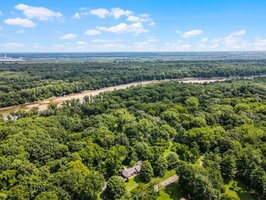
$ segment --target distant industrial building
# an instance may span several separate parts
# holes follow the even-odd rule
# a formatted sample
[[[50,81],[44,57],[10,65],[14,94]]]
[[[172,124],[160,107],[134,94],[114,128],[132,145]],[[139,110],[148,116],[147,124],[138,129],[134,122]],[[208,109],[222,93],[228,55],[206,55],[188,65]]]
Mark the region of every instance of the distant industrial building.
[[[24,61],[24,59],[22,57],[18,58],[16,58],[8,57],[6,53],[5,53],[1,55],[0,58],[0,62],[13,62],[20,61]]]

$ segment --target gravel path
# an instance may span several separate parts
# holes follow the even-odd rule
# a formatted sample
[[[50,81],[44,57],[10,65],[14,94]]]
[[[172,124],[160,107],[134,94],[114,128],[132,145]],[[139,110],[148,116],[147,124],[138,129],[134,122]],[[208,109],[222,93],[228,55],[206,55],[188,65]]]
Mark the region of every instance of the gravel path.
[[[159,191],[161,187],[164,187],[169,185],[177,181],[178,181],[179,177],[180,176],[174,175],[165,180],[154,186],[155,191]]]

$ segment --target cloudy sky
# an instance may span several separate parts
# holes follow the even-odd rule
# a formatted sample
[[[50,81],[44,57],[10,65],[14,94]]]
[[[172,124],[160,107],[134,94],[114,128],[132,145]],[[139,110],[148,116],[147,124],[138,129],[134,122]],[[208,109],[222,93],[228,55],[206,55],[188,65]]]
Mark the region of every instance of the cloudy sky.
[[[220,1],[208,0],[89,0],[18,0],[0,0],[0,52],[72,52],[149,51],[227,51],[266,50],[266,0],[224,0]]]

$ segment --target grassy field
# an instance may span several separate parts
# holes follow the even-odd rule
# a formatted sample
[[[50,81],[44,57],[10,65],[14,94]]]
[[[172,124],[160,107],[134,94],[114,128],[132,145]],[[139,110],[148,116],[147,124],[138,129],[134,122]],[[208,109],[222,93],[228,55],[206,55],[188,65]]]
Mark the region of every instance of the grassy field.
[[[225,193],[227,194],[233,199],[238,200],[236,199],[243,200],[255,200],[256,198],[252,196],[251,195],[248,188],[241,183],[242,182],[237,182],[237,184],[235,187],[233,181],[229,182],[226,186],[225,184],[226,188]],[[180,189],[179,181],[165,187],[161,187],[159,196],[156,200],[179,200],[183,197],[182,192]],[[137,187],[138,187],[139,183],[140,183],[139,176],[135,176],[125,183],[127,191],[128,193]],[[167,179],[172,176],[176,174],[175,170],[171,170],[166,173],[163,177],[158,177],[152,178],[151,183],[157,184]],[[194,165],[198,167],[203,168],[200,164],[200,163],[203,159],[203,157],[201,157]],[[100,197],[97,199],[101,199]]]
[[[166,149],[163,155],[164,158],[168,157],[167,156],[171,151],[171,149],[173,145],[172,141],[170,141],[169,144],[168,148]]]
[[[174,183],[168,186],[161,188],[159,198],[158,196],[157,200],[179,200],[183,197],[182,196],[180,189],[179,184],[177,181],[176,183]]]
[[[130,181],[125,183],[127,191],[129,192],[138,186],[138,183],[141,182],[137,179],[140,177],[136,176],[134,177],[128,180]],[[151,183],[157,184],[163,181],[172,176],[176,173],[175,170],[173,170],[166,172],[166,174],[162,177],[158,177],[152,178]],[[172,142],[169,142],[169,146],[168,147],[165,151],[163,155],[164,155],[165,159],[170,152],[171,152],[171,148],[173,144]]]
[[[160,196],[159,194],[158,200],[178,200],[182,197],[180,194],[178,182],[176,183],[174,183],[166,187],[162,187],[160,191]],[[139,182],[139,177],[137,176],[134,177],[129,180],[130,181],[125,183],[127,191],[129,192],[137,187]],[[168,171],[163,177],[160,177],[152,178],[151,183],[157,184],[167,179],[172,176],[176,174],[175,170],[170,170],[172,171]]]
[[[138,186],[139,181],[139,177],[137,176],[136,176],[132,178],[127,182],[125,183],[127,191],[129,192]],[[152,178],[151,183],[157,184],[167,179],[172,176],[176,174],[175,170],[173,170],[166,172],[166,174],[162,177],[158,177]]]
[[[125,183],[127,191],[129,192],[138,186],[138,183],[136,181],[137,177],[136,177],[129,179],[129,181]]]
[[[157,184],[163,181],[176,174],[176,171],[174,170],[173,170],[166,172],[166,174],[162,177],[160,177],[152,178],[151,182],[155,184]]]
[[[235,199],[248,200],[255,200],[256,198],[252,196],[251,195],[248,188],[241,183],[242,182],[237,182],[237,186],[236,187],[233,185],[234,183],[232,180],[230,183],[226,185],[226,188],[225,193],[229,195],[231,197]]]

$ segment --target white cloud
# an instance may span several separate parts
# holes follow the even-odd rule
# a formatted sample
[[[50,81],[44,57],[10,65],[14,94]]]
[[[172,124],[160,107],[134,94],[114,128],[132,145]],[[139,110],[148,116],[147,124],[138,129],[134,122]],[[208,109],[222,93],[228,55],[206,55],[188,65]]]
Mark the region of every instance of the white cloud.
[[[141,18],[138,16],[134,16],[132,15],[128,17],[127,20],[128,21],[133,22],[137,22],[141,21]]]
[[[76,44],[77,45],[81,46],[88,45],[88,43],[84,41],[77,41]]]
[[[38,43],[32,43],[30,44],[32,48],[37,49],[39,50],[44,48],[45,47],[41,46],[41,44],[37,42]]]
[[[15,32],[19,34],[24,34],[25,32],[25,30],[19,30]]]
[[[209,50],[218,49],[228,50],[235,49],[240,49],[242,50],[247,48],[248,47],[252,47],[252,46],[247,40],[243,39],[243,37],[246,33],[246,30],[238,30],[240,31],[233,32],[224,37],[220,37],[214,38],[210,40],[207,38],[202,38],[200,42],[196,43],[198,48],[203,49]]]
[[[120,50],[123,49],[128,48],[129,45],[127,45],[126,46],[125,41],[115,40],[97,39],[95,39],[91,41],[92,43],[90,47],[95,48],[98,50],[105,51],[117,51],[119,48]]]
[[[256,38],[255,41],[254,46],[256,50],[266,50],[266,39],[258,38]]]
[[[221,37],[217,38],[215,38],[212,40],[210,45],[209,46],[210,49],[214,49],[218,47],[219,47],[223,40],[223,38]]]
[[[0,9],[0,16],[3,15],[2,11]]]
[[[100,18],[105,18],[109,16],[111,16],[117,19],[118,19],[122,16],[128,16],[132,14],[133,14],[133,12],[129,10],[124,10],[120,8],[113,8],[110,10],[108,10],[104,8],[99,8],[97,9],[93,9],[89,11],[90,14],[98,16]],[[88,13],[86,12],[80,13],[83,15],[87,15]]]
[[[179,41],[173,41],[165,43],[165,44],[162,50],[165,51],[191,51],[193,46],[191,44],[183,43],[185,41],[181,40],[177,40]]]
[[[81,7],[80,12],[76,12],[73,16],[72,18],[75,19],[81,19],[83,15],[84,16],[90,15],[90,10],[86,8],[82,8]]]
[[[124,10],[120,8],[112,8],[110,14],[112,16],[117,19],[118,19],[122,16],[128,16],[132,14],[133,12],[128,10]]]
[[[126,40],[117,40],[119,39],[111,40],[104,40],[106,39],[98,40],[94,40],[92,41],[93,43],[89,46],[91,47],[101,51],[154,51],[159,49],[156,46],[159,41],[155,38],[151,37],[143,40],[138,41]]]
[[[235,49],[240,49],[248,46],[249,45],[247,41],[243,39],[242,40],[242,35],[243,37],[246,33],[246,30],[238,30],[240,31],[230,33],[229,35],[224,38],[224,42],[227,47]]]
[[[92,29],[90,29],[86,31],[85,34],[85,35],[92,36],[98,35],[102,33],[98,30]]]
[[[101,8],[97,8],[99,9],[94,9],[90,10],[90,14],[98,16],[100,18],[106,18],[110,13],[107,9]]]
[[[195,29],[193,30],[185,32],[177,31],[175,32],[179,34],[180,34],[182,38],[188,38],[200,35],[204,32],[203,31],[199,29]]]
[[[210,50],[217,49],[221,44],[224,40],[225,39],[221,37],[217,38],[216,38],[209,40],[209,38],[205,37],[207,38],[202,38],[200,42],[196,43],[196,45],[199,49],[200,50]]]
[[[121,23],[115,26],[107,27],[97,27],[97,29],[102,31],[114,33],[120,34],[125,33],[135,33],[133,34],[137,35],[141,33],[148,32],[148,30],[144,28],[143,24],[140,22],[136,22],[131,24]]]
[[[108,51],[112,50],[117,51],[119,49],[124,49],[126,47],[125,44],[121,43],[114,42],[112,43],[107,43],[95,44],[91,45],[91,47],[99,49],[102,51]]]
[[[230,33],[228,37],[230,38],[235,37],[242,36],[246,34],[246,30],[241,30],[234,32]]]
[[[18,10],[23,11],[23,13],[27,18],[31,19],[35,18],[42,21],[46,21],[55,18],[61,18],[64,16],[59,12],[55,12],[43,7],[37,7],[29,6],[25,4],[19,4],[14,7]]]
[[[74,20],[75,19],[80,19],[81,18],[81,14],[77,12],[73,15]]]
[[[64,35],[59,38],[61,39],[67,40],[71,39],[74,39],[78,36],[75,34],[70,33],[68,34],[64,34]]]
[[[208,42],[209,39],[206,37],[204,38],[203,39],[202,37],[201,42],[205,43],[203,42]]]
[[[148,14],[143,14],[139,16],[132,15],[128,16],[127,21],[134,22],[148,22],[150,26],[154,26],[155,24],[155,23],[150,17]]]
[[[148,25],[153,26],[155,25],[155,23],[147,13],[146,13],[139,15],[134,15],[134,12],[129,10],[125,10],[120,8],[113,8],[109,10],[104,8],[91,9],[85,8],[80,8],[80,11],[75,13],[73,16],[74,19],[79,19],[83,16],[92,15],[98,16],[100,18],[115,17],[113,18],[118,19],[122,17],[123,16],[127,17],[127,21],[132,22],[142,22],[142,23],[146,22]]]
[[[192,47],[190,44],[184,44],[179,47],[182,49],[188,49]]]
[[[21,26],[27,28],[31,28],[35,27],[35,23],[30,20],[30,19],[14,18],[8,18],[10,19],[6,19],[5,18],[4,23],[10,25],[14,25]]]
[[[7,43],[3,45],[3,47],[9,50],[13,50],[24,47],[24,44],[20,43],[12,42],[11,43]]]
[[[157,24],[153,21],[148,24],[151,26],[155,26]]]
[[[132,46],[128,46],[135,51],[135,50],[140,51],[150,51],[156,49],[155,47],[156,43],[160,42],[159,41],[158,39],[151,37],[153,38],[148,38],[148,39],[144,41],[140,41],[134,42]]]
[[[93,43],[109,43],[114,41],[112,40],[98,39],[97,39],[92,40]]]

